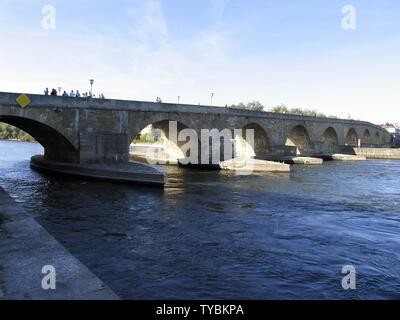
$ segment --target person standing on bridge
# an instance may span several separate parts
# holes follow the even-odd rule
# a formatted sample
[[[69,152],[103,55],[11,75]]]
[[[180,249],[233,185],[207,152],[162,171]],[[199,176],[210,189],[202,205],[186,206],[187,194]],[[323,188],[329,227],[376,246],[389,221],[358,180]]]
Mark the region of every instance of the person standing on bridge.
[[[47,96],[49,95],[49,90],[47,87],[44,91],[44,95]]]
[[[69,95],[71,97],[75,97],[76,96],[73,90],[72,89]]]
[[[64,97],[68,97],[68,95],[65,90],[62,95]]]
[[[76,97],[80,98],[81,96],[80,92],[79,91],[78,89],[76,92]]]
[[[52,89],[51,94],[51,96],[57,96],[58,94],[57,95],[57,90],[56,89]]]

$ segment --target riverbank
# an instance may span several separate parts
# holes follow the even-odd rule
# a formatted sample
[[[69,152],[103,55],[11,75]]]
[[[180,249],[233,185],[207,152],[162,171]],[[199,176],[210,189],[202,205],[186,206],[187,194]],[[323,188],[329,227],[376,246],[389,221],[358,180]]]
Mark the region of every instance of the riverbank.
[[[78,260],[73,256],[56,240],[29,214],[23,209],[0,187],[0,238],[1,242],[0,251],[0,299],[11,300],[76,300],[115,300],[119,297]],[[45,275],[42,274],[42,267],[51,265],[56,269],[56,290],[43,290],[42,285],[42,280]]]
[[[400,148],[368,148],[362,147],[364,148],[354,148],[354,152],[355,152],[357,156],[363,156],[367,158],[368,159],[385,159],[396,160],[400,160]]]
[[[0,138],[0,141],[13,142],[29,143],[33,143],[37,144],[39,143],[35,140],[32,141],[28,140],[27,141],[20,139],[14,139],[10,138],[8,139],[4,138]]]

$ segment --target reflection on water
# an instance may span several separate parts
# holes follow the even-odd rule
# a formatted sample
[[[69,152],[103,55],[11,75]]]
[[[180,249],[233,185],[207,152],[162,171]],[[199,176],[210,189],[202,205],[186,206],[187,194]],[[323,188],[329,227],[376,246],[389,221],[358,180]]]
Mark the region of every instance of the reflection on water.
[[[164,191],[150,188],[98,183],[42,175],[29,169],[29,156],[42,151],[38,145],[12,142],[0,142],[0,184],[77,257],[124,299],[221,299],[350,298],[400,298],[400,222],[399,195],[400,161],[374,161],[351,163],[330,162],[318,167],[294,166],[292,174],[263,174],[252,176],[236,176],[230,172],[200,171],[165,166],[168,173],[168,182]],[[357,291],[344,291],[341,286],[341,268],[348,264],[356,266],[358,273]]]

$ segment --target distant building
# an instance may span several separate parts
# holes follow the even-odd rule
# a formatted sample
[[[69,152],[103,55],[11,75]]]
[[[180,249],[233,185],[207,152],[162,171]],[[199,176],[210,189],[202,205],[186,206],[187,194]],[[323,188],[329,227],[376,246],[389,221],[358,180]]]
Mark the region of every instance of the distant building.
[[[400,125],[398,124],[392,124],[386,123],[388,124],[381,126],[384,128],[391,134],[392,140],[392,144],[396,147],[400,147]]]

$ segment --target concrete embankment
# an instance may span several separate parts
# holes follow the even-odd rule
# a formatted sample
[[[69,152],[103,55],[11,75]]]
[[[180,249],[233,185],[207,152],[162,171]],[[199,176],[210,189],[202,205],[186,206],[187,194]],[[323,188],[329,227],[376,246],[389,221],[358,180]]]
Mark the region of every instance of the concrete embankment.
[[[333,161],[365,161],[367,160],[366,157],[358,155],[339,154],[338,154],[334,154],[330,156]]]
[[[295,164],[296,165],[322,165],[323,163],[323,159],[315,157],[294,156],[273,156],[267,157],[269,156],[265,156],[261,158],[260,159],[260,160],[264,160],[280,162],[291,165]]]
[[[0,187],[0,300],[118,300],[118,296],[78,260],[73,256],[56,240],[29,214],[15,203],[13,199]],[[46,274],[42,274],[43,266],[54,266],[56,274],[56,290],[45,290],[42,286],[42,281]]]
[[[132,144],[130,147],[130,159],[136,161],[146,163],[152,163],[160,165],[170,165],[174,166],[179,165],[179,161],[178,161],[177,157],[170,156],[166,151],[165,146],[157,144]]]
[[[220,163],[220,168],[224,170],[231,170],[241,172],[290,172],[290,166],[286,164],[281,163],[262,160],[242,158],[234,158],[234,159],[226,161]]]
[[[323,160],[318,158],[312,157],[306,157],[298,156],[296,157],[290,157],[284,158],[281,160],[285,163],[290,164],[312,165],[321,165],[323,164]]]
[[[125,163],[116,163],[111,165],[103,164],[88,164],[84,165],[70,164],[47,160],[42,156],[34,156],[31,160],[31,165],[32,169],[51,173],[71,176],[80,178],[97,180],[131,184],[142,184],[163,187],[165,183],[165,175],[158,170],[150,166],[140,163],[133,162]]]
[[[354,148],[354,152],[359,156],[363,156],[367,158],[368,159],[385,159],[400,160],[400,148]]]

